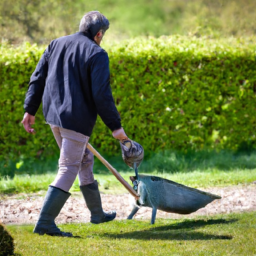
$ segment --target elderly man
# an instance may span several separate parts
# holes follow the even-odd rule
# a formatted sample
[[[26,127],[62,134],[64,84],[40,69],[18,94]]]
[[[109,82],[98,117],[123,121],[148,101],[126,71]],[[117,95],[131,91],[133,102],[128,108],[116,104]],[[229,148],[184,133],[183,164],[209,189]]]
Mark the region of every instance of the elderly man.
[[[45,120],[50,126],[60,150],[59,167],[57,176],[48,189],[34,233],[61,236],[72,236],[72,234],[61,231],[55,224],[55,220],[70,195],[69,190],[78,174],[80,188],[91,214],[91,222],[96,224],[113,220],[116,216],[116,212],[103,212],[97,181],[93,177],[93,155],[86,147],[96,121],[97,113],[101,117],[105,124],[111,129],[113,137],[119,140],[121,145],[128,150],[133,150],[143,157],[143,153],[139,144],[129,140],[122,127],[120,117],[113,100],[109,81],[110,77],[108,55],[100,46],[104,34],[109,27],[109,22],[106,17],[99,12],[93,11],[84,15],[80,23],[79,32],[53,40],[45,51],[31,77],[24,105],[25,113],[22,122],[26,131],[30,133],[34,133],[32,126],[35,120],[35,115],[42,101]]]

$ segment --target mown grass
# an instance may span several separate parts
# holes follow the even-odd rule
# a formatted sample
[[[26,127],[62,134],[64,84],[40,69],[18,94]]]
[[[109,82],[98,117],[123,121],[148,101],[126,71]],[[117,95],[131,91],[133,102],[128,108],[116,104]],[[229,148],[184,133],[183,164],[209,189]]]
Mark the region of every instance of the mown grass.
[[[226,186],[242,184],[248,184],[256,181],[256,152],[236,154],[230,152],[224,151],[219,152],[209,151],[182,153],[170,151],[166,151],[146,156],[139,169],[139,173],[143,174],[159,176],[192,187],[201,187]],[[55,178],[57,171],[57,159],[50,162],[39,162],[29,165],[24,164],[23,168],[16,170],[16,176],[12,179],[8,178],[0,180],[0,193],[8,194],[9,193],[31,193],[47,189],[49,185]],[[119,182],[106,168],[106,167],[95,158],[95,168],[94,166],[95,177],[98,181],[100,185],[100,190],[105,193],[122,193],[126,191],[124,187]],[[129,176],[134,176],[134,172],[125,165],[120,156],[114,157],[106,157],[109,162],[113,165],[129,183]],[[79,184],[77,179],[71,189],[71,191],[79,191]],[[46,170],[52,170],[49,172]]]
[[[249,184],[256,181],[256,169],[251,169],[224,171],[220,171],[216,169],[210,169],[203,172],[199,170],[187,173],[176,173],[172,174],[164,173],[160,174],[156,172],[150,173],[153,175],[158,176],[189,186],[197,188],[202,188],[218,186],[227,186],[243,184]],[[49,174],[25,175],[17,175],[12,179],[4,179],[0,181],[0,193],[6,194],[13,193],[32,193],[47,189],[50,183],[54,180],[56,173],[49,173]],[[95,177],[99,183],[101,192],[115,194],[127,192],[120,182],[111,174],[96,174]],[[126,181],[132,185],[129,179],[129,176],[134,176],[134,172],[120,172]],[[79,191],[79,184],[77,179],[71,189],[71,192]]]
[[[14,238],[15,242],[15,253],[18,255],[77,255],[256,255],[256,245],[255,241],[256,233],[256,212],[224,215],[216,215],[213,217],[197,217],[190,219],[185,218],[177,220],[165,219],[158,219],[154,226],[149,224],[148,221],[139,221],[131,220],[115,221],[98,225],[88,223],[59,225],[63,230],[68,231],[79,237],[75,238],[65,238],[36,235],[32,233],[33,226],[29,225],[23,226],[7,226],[8,230]]]
[[[69,239],[57,237],[39,236],[32,233],[33,225],[8,225],[7,228],[15,240],[15,255],[125,255],[256,255],[255,237],[256,233],[256,212],[247,213],[207,216],[198,216],[191,219],[185,216],[180,220],[162,219],[157,219],[156,224],[151,226],[148,221],[129,220],[115,221],[98,225],[87,223],[58,225],[66,232],[71,232],[78,237]],[[139,169],[140,173],[150,174],[162,177],[193,187],[201,187],[226,186],[253,183],[256,179],[255,154],[232,155],[224,154],[216,155],[198,154],[186,156],[172,153],[167,153],[146,158]],[[18,174],[12,179],[1,179],[0,184],[0,193],[18,193],[22,192],[29,193],[47,189],[51,181],[55,178],[56,172],[51,172],[46,174]],[[95,178],[99,181],[101,193],[122,193],[126,191],[111,173],[100,163],[96,161],[95,168]],[[133,171],[128,169],[121,161],[115,158],[108,158],[109,162],[118,170],[125,179],[129,182],[129,176],[135,175]],[[80,190],[77,179],[70,192]]]

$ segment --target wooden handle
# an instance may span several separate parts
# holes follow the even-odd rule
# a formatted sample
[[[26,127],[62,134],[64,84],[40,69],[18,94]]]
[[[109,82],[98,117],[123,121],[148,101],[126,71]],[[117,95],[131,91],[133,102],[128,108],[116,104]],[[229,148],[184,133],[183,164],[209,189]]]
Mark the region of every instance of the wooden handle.
[[[117,171],[117,170],[106,161],[92,146],[90,143],[88,143],[87,148],[103,163],[112,173],[123,185],[129,192],[129,193],[137,199],[140,197],[136,192],[123,178]]]

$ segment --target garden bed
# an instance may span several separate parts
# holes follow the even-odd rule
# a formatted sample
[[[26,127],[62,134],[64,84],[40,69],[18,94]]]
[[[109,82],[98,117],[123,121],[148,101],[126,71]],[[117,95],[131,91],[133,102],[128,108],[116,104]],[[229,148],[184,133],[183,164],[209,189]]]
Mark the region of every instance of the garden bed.
[[[192,214],[185,216],[186,218],[198,215],[208,215],[223,214],[235,212],[256,211],[256,183],[246,185],[233,186],[225,187],[219,187],[203,189],[202,190],[219,195],[223,198],[220,200],[216,200],[205,207]],[[42,205],[45,192],[46,191],[33,194],[1,195],[0,208],[0,220],[5,224],[34,224],[38,217]],[[84,223],[89,222],[90,215],[88,209],[85,204],[81,194],[78,192],[74,192],[65,205],[62,210],[56,221],[58,223]],[[101,193],[104,210],[117,210],[117,220],[121,220],[126,219],[132,209],[131,202],[131,197],[127,194],[119,194],[115,195]],[[146,220],[151,218],[151,208],[141,208],[135,216],[135,219]],[[157,213],[157,218],[164,218],[173,219],[182,218],[183,215],[168,213],[159,210]]]

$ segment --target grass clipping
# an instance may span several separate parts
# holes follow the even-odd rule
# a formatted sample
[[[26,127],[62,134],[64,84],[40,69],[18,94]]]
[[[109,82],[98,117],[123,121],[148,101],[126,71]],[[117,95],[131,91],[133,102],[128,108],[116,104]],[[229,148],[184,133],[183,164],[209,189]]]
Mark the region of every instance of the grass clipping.
[[[8,232],[2,223],[0,221],[0,256],[11,255],[15,254],[14,253],[14,242],[12,237]]]

